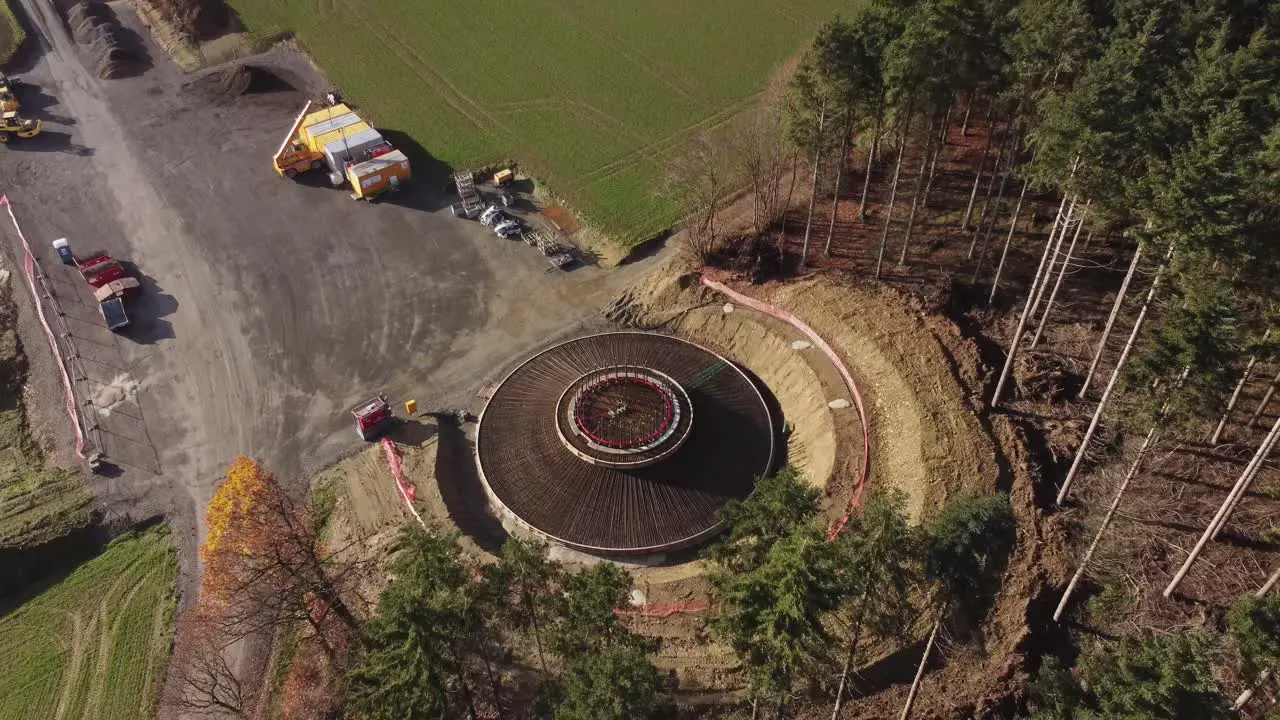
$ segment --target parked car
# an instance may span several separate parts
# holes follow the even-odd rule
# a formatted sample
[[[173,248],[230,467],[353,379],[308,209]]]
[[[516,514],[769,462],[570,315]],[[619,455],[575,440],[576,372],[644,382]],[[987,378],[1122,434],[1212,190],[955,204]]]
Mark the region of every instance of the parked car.
[[[480,222],[491,228],[495,227],[506,219],[505,213],[495,205],[491,205],[482,212],[479,217]]]
[[[495,227],[494,232],[500,237],[507,239],[511,239],[520,237],[522,230],[520,223],[513,220],[508,220]]]

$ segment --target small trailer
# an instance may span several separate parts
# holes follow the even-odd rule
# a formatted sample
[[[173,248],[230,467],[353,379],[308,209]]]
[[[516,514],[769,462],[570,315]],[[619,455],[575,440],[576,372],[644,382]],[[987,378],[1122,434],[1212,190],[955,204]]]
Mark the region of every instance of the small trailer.
[[[366,161],[347,167],[346,174],[353,191],[350,196],[354,199],[373,200],[384,192],[398,190],[403,182],[407,181],[411,176],[409,161],[402,151],[392,150]]]
[[[362,403],[351,411],[354,419],[358,436],[365,441],[374,440],[389,429],[394,418],[384,395],[380,394]]]
[[[137,279],[130,277],[123,277],[109,282],[95,289],[94,295],[99,304],[100,311],[108,329],[114,332],[129,326],[130,322],[124,303],[124,297],[135,292],[140,287]]]

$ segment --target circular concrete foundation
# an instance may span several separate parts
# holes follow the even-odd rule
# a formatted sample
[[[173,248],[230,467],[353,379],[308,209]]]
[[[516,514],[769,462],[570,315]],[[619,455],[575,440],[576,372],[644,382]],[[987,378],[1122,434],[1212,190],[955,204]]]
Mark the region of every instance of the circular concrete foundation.
[[[539,534],[575,549],[607,556],[648,555],[674,551],[708,539],[720,530],[719,512],[726,502],[748,498],[758,478],[768,473],[775,459],[776,427],[763,394],[743,371],[723,357],[693,343],[672,336],[639,332],[619,332],[587,336],[556,345],[522,363],[496,387],[480,417],[476,441],[476,462],[490,500],[500,512]]]

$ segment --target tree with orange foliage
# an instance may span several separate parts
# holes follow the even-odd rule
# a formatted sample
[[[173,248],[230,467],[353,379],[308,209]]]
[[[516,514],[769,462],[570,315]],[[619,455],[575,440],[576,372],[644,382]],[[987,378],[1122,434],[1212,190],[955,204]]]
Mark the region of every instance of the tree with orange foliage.
[[[200,550],[205,569],[201,600],[215,606],[223,628],[237,638],[284,623],[308,622],[321,645],[332,658],[334,650],[327,639],[326,625],[334,620],[351,630],[359,623],[344,600],[342,589],[351,585],[357,564],[326,548],[314,510],[308,498],[295,498],[279,483],[275,475],[247,457],[239,457],[228,471],[225,481],[217,488],[207,511],[208,535]]]

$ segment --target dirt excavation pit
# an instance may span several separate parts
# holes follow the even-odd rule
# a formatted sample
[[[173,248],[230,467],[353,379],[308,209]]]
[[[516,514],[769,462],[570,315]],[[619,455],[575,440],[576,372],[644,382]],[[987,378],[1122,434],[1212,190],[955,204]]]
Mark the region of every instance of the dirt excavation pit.
[[[1060,530],[1041,521],[1034,504],[1035,467],[1026,454],[1020,430],[1006,416],[982,417],[978,412],[992,372],[982,364],[976,347],[951,321],[913,295],[831,276],[760,286],[732,285],[733,289],[809,325],[828,346],[858,384],[871,434],[870,458],[863,458],[863,421],[840,372],[818,343],[788,321],[744,306],[701,285],[698,277],[671,266],[659,269],[611,303],[604,313],[619,326],[684,339],[728,361],[764,392],[779,439],[774,468],[788,462],[823,492],[827,522],[846,514],[867,462],[866,492],[893,486],[906,494],[911,521],[920,523],[959,491],[1009,492],[1017,519],[1019,543],[1009,560],[1003,588],[982,627],[982,649],[964,645],[926,678],[930,701],[943,716],[958,707],[979,708],[1020,688],[1026,676],[1025,649],[1039,596],[1061,578]],[[711,697],[739,691],[747,680],[731,649],[717,643],[707,630],[707,567],[690,548],[661,556],[621,557],[644,601],[626,620],[636,630],[663,641],[654,662],[678,676],[682,694]],[[489,557],[507,534],[530,535],[529,529],[504,521],[499,539],[474,534],[467,514],[483,515],[491,526],[503,516],[492,493],[459,487],[468,483],[481,487],[482,479],[459,480],[476,471],[475,446],[455,430],[463,449],[431,455],[425,463],[412,460],[421,448],[404,447],[406,472],[418,488],[418,507],[426,520],[459,526],[469,553]],[[373,537],[409,516],[395,501],[393,484],[381,453],[372,449],[361,455],[359,474],[378,486],[351,490],[376,499],[378,521],[368,517],[354,497],[339,503],[349,509],[351,531]],[[863,717],[875,717],[901,703],[906,686],[889,680],[858,701]],[[900,648],[884,647],[871,654],[861,672],[878,677]],[[553,544],[552,556],[573,566],[599,561],[595,554]],[[500,396],[501,377],[485,387],[483,405]],[[687,392],[697,388],[696,372],[673,380]],[[661,390],[670,384],[664,369],[651,383]],[[939,683],[964,687],[964,692],[938,693]],[[578,387],[576,370],[556,387]],[[605,357],[607,368],[616,369],[618,358]],[[542,492],[554,492],[555,484],[541,483]],[[693,401],[695,434],[700,415]],[[600,522],[624,522],[619,514]],[[649,390],[656,397],[680,395]],[[914,629],[920,640],[928,627]]]

